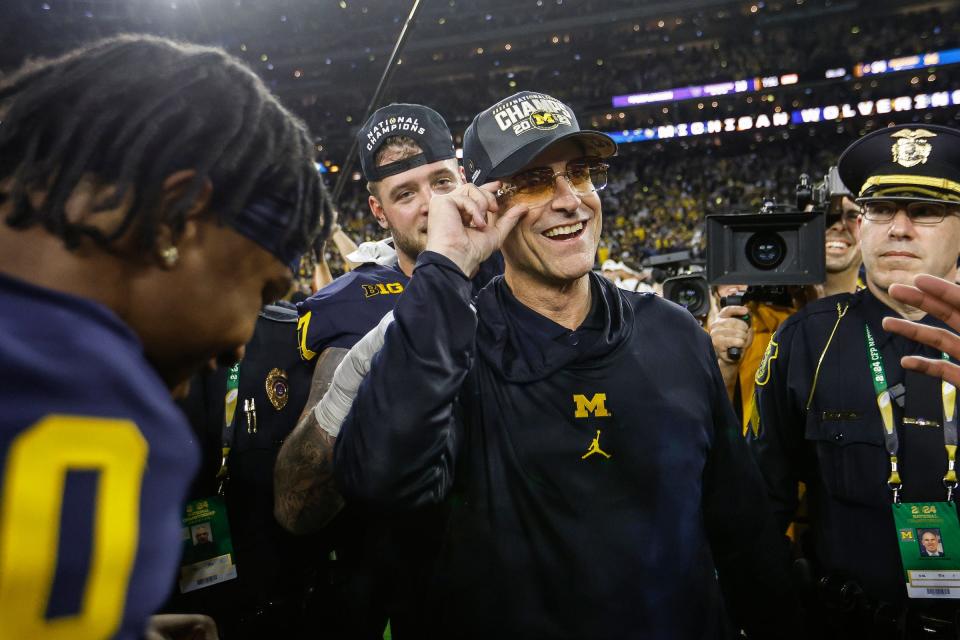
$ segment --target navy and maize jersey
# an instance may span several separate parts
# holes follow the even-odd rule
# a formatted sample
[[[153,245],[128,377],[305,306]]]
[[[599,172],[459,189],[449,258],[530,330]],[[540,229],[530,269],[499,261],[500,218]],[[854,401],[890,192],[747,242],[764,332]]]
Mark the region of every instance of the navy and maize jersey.
[[[373,263],[365,263],[338,278],[298,305],[299,320],[298,331],[300,354],[303,359],[311,360],[327,348],[350,348],[382,319],[395,305],[399,296],[408,284],[409,278],[396,266],[386,266]]]
[[[138,337],[111,311],[92,301],[41,288],[0,274],[0,454],[0,637],[21,639],[68,638],[72,640],[141,639],[148,618],[166,599],[180,556],[182,502],[200,457],[186,421],[161,379],[145,359]]]
[[[398,298],[409,282],[409,278],[403,273],[397,264],[387,266],[374,263],[365,263],[338,278],[298,305],[299,320],[298,335],[301,358],[311,360],[327,348],[350,348],[379,322],[396,305]],[[482,263],[471,281],[472,290],[475,295],[496,276],[504,272],[503,254],[496,252]]]
[[[369,631],[371,637],[381,637],[388,617],[394,638],[417,638],[417,632],[409,627],[410,595],[416,591],[412,586],[422,581],[425,567],[419,560],[435,546],[438,536],[425,529],[420,517],[408,517],[404,514],[393,514],[387,517],[364,512],[362,506],[349,503],[334,523],[339,536],[337,553],[344,590],[351,596],[340,610],[343,617],[351,620],[359,636]],[[308,299],[299,304],[299,341],[301,357],[310,361],[327,348],[350,348],[394,308],[410,280],[398,267],[367,263],[343,275]],[[476,293],[494,277],[503,273],[504,264],[501,252],[496,252],[482,264],[470,282],[472,292]]]
[[[753,637],[788,637],[796,610],[789,586],[787,549],[766,504],[765,491],[728,400],[709,338],[685,310],[656,296],[624,292],[591,273],[592,309],[577,331],[570,331],[517,302],[503,278],[495,278],[473,302],[470,283],[453,263],[437,253],[425,252],[386,332],[384,345],[374,361],[335,443],[335,474],[345,497],[378,512],[418,513],[439,505],[448,509],[435,556],[418,560],[435,569],[417,603],[420,638],[724,638],[730,631],[727,613]]]

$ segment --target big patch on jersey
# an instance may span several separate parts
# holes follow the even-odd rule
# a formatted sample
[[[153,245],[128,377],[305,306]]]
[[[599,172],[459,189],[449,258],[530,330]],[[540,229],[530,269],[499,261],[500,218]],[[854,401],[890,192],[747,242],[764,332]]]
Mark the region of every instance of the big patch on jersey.
[[[755,377],[755,384],[758,386],[765,386],[768,382],[770,378],[771,372],[772,361],[778,357],[779,349],[778,344],[772,336],[767,346],[762,360],[757,370]]]
[[[403,285],[399,282],[392,282],[390,283],[362,284],[363,291],[366,299],[367,298],[378,295],[401,294],[404,289]]]

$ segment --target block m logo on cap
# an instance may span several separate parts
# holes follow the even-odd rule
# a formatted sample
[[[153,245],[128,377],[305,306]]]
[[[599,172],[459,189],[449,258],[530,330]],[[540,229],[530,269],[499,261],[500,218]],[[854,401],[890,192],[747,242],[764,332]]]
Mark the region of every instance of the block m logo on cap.
[[[612,415],[605,406],[606,398],[606,393],[596,393],[589,400],[584,394],[574,394],[573,399],[576,405],[575,416],[576,418],[599,417],[609,417]]]

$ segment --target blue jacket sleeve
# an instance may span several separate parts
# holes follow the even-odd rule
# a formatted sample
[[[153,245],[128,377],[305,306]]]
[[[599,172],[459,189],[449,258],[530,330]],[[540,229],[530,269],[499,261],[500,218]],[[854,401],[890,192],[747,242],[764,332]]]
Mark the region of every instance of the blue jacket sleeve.
[[[712,398],[714,409],[714,436],[703,478],[704,493],[703,500],[704,518],[721,587],[732,618],[750,639],[784,639],[805,637],[798,626],[800,610],[791,575],[791,561],[785,537],[777,527],[760,472],[753,460],[730,402],[713,352],[711,347]]]
[[[454,263],[438,253],[424,252],[418,260],[414,276],[394,309],[395,321],[387,328],[382,349],[374,356],[369,373],[362,384],[336,441],[334,457],[335,478],[345,498],[381,508],[408,509],[441,502],[452,485],[459,429],[453,408],[474,356],[477,317],[471,301],[471,282]]]

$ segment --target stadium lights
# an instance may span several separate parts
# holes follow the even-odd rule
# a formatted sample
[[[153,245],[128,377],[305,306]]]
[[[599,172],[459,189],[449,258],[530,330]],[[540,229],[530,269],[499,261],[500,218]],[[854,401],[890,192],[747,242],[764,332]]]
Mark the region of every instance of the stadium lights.
[[[614,108],[631,107],[666,101],[679,101],[689,99],[730,95],[739,93],[760,91],[781,86],[797,84],[801,79],[798,73],[789,73],[780,75],[764,76],[710,84],[676,88],[652,92],[614,96],[611,103]],[[853,76],[860,77],[937,66],[943,66],[960,62],[960,48],[858,64],[853,67]],[[846,68],[833,68],[825,71],[821,76],[830,79],[846,76]]]

